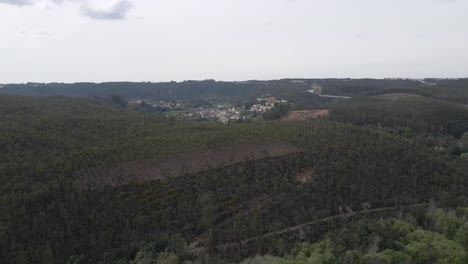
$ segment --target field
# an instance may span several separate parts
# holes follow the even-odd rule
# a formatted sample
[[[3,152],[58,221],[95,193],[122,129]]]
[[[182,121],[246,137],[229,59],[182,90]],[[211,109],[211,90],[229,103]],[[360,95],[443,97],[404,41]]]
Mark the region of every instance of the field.
[[[117,163],[107,166],[91,168],[73,173],[73,177],[76,178],[77,184],[80,188],[100,188],[106,186],[114,187],[142,182],[158,180],[170,177],[193,174],[209,169],[214,169],[247,161],[287,155],[289,154],[302,152],[301,148],[295,146],[290,144],[258,142],[245,142],[230,146],[224,146],[217,149],[200,150],[177,154],[169,154],[158,158]]]
[[[328,109],[323,109],[325,110],[307,110],[291,111],[287,114],[279,119],[283,121],[298,120],[302,120],[313,119],[326,116],[330,113]]]

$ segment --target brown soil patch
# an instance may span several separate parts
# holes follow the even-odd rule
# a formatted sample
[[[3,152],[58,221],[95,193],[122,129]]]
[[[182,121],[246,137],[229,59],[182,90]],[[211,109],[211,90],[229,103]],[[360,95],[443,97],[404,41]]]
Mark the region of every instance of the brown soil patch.
[[[280,119],[281,120],[285,121],[294,120],[304,120],[317,118],[321,117],[326,116],[330,113],[328,109],[323,109],[321,110],[307,110],[295,111],[291,111]]]
[[[195,173],[210,169],[222,167],[244,161],[272,157],[276,157],[294,153],[302,152],[303,150],[293,145],[282,143],[243,143],[225,147],[215,150],[202,150],[179,154],[166,155],[163,157],[152,159],[133,161],[120,163],[105,167],[88,168],[74,173],[78,188],[85,188],[94,189],[109,186],[114,187],[155,180]]]
[[[419,95],[410,94],[404,93],[393,93],[391,94],[384,94],[376,96],[378,98],[379,98],[391,101],[396,101],[404,98],[415,97],[419,97]]]

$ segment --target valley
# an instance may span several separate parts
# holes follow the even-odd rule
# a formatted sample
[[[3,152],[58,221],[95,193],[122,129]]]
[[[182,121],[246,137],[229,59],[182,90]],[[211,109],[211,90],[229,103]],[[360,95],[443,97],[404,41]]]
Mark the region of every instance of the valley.
[[[304,248],[305,242],[313,245],[309,256],[324,257],[325,251],[314,251],[318,247],[331,250],[327,256],[340,264],[349,256],[343,249],[356,250],[356,258],[367,259],[370,253],[357,247],[374,244],[363,240],[375,237],[360,230],[345,231],[356,240],[338,248],[340,242],[332,237],[344,228],[366,222],[371,226],[404,222],[411,231],[404,233],[412,241],[419,239],[417,231],[432,232],[454,248],[465,247],[463,217],[456,218],[452,233],[441,235],[450,223],[430,220],[432,207],[447,212],[463,211],[467,205],[467,151],[468,110],[461,99],[451,100],[439,85],[425,86],[404,80],[335,80],[285,80],[245,84],[205,83],[212,98],[207,102],[232,106],[237,100],[241,108],[265,100],[286,100],[288,105],[270,104],[274,107],[249,120],[231,122],[173,117],[170,111],[145,111],[127,102],[140,97],[141,91],[133,90],[129,97],[111,94],[98,97],[77,97],[60,94],[40,96],[0,95],[0,157],[1,201],[0,232],[1,242],[0,259],[2,263],[39,263],[44,258],[53,258],[56,263],[141,263],[159,258],[177,260],[169,263],[263,263],[297,263],[295,252]],[[378,236],[395,235],[387,241],[404,241],[399,244],[380,243],[383,249],[372,251],[373,257],[394,258],[386,255],[390,249],[411,259],[424,258],[402,245],[407,242],[394,229]],[[345,100],[321,97],[306,90],[317,81],[325,89],[338,91],[353,98]],[[218,94],[225,85],[250,85],[244,89],[227,97]],[[191,90],[184,85],[174,100],[180,106],[194,103],[184,95]],[[165,101],[164,97],[154,96],[144,100],[148,103]],[[461,89],[457,81],[447,90]],[[46,85],[40,91],[48,94]],[[451,212],[446,217],[455,219]],[[431,94],[426,89],[439,92]]]

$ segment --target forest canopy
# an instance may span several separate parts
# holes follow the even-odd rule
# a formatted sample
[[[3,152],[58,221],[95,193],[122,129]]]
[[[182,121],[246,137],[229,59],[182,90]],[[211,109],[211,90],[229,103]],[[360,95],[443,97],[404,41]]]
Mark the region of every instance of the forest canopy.
[[[247,89],[251,94],[244,100],[255,100],[255,96],[273,93],[280,98],[296,98],[264,115],[263,119],[250,122],[222,123],[175,119],[161,113],[146,113],[126,107],[126,93],[107,94],[106,85],[124,88],[126,84],[81,84],[92,92],[103,91],[101,96],[70,97],[61,95],[36,97],[9,95],[0,95],[0,194],[0,263],[7,263],[246,263],[303,263],[308,261],[336,263],[370,263],[376,259],[385,263],[438,261],[442,263],[465,263],[466,259],[466,241],[464,233],[467,201],[467,127],[468,114],[466,106],[439,93],[437,98],[413,94],[391,93],[368,95],[376,82],[369,81],[349,94],[364,94],[348,100],[335,100],[307,91],[311,86],[336,84],[338,80],[326,80],[323,84],[316,80],[281,80],[273,82],[226,83],[223,89],[214,81],[196,82],[207,95],[228,97]],[[141,88],[126,92],[159,93],[162,97],[189,96],[192,82],[176,84],[158,84],[160,88],[146,88],[154,84],[141,84]],[[314,119],[287,121],[276,120],[288,112],[297,109],[327,109],[330,114]],[[401,86],[411,89],[420,89],[421,81],[385,81],[381,91]],[[53,84],[38,88],[33,93],[53,93],[50,86],[72,94],[75,88]],[[19,87],[14,93],[30,93],[31,86]],[[435,81],[437,85],[426,88],[457,84]],[[227,87],[237,85],[242,89],[234,91]],[[163,85],[178,87],[164,91]]]

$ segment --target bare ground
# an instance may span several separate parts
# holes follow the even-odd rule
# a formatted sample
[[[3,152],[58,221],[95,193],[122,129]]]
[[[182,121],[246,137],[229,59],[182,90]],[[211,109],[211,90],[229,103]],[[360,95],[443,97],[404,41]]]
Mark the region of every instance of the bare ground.
[[[328,109],[323,109],[321,110],[309,110],[291,111],[280,119],[280,120],[284,121],[295,120],[301,120],[314,119],[320,117],[326,116],[330,113]]]
[[[276,157],[294,153],[302,152],[301,148],[285,143],[264,143],[253,142],[232,145],[213,150],[202,150],[179,154],[173,154],[158,158],[126,162],[114,164],[110,166],[90,168],[76,172],[73,176],[76,180],[76,185],[80,188],[85,188],[94,189],[108,186],[113,187],[161,179],[195,173],[214,168],[217,168],[249,160],[259,159],[269,157]]]
[[[298,175],[297,174],[296,181],[301,184],[305,184],[313,179],[314,175],[315,175],[312,169],[307,169],[303,171]]]

